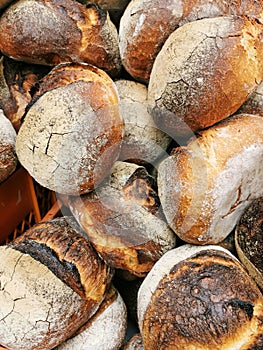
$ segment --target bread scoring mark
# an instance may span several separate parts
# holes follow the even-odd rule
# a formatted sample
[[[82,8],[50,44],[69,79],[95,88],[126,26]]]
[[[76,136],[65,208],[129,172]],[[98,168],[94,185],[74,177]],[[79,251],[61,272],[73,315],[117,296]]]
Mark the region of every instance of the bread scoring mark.
[[[206,250],[196,254],[174,266],[167,275],[162,278],[152,296],[145,313],[142,330],[147,348],[152,349],[156,348],[162,349],[165,344],[173,345],[175,349],[179,349],[190,342],[203,349],[208,344],[215,349],[220,349],[236,333],[236,343],[246,344],[254,333],[252,322],[259,322],[254,315],[254,306],[260,295],[253,282],[249,280],[243,268],[225,253],[213,250],[209,251]],[[240,280],[245,284],[240,286]],[[153,336],[158,333],[158,337]]]

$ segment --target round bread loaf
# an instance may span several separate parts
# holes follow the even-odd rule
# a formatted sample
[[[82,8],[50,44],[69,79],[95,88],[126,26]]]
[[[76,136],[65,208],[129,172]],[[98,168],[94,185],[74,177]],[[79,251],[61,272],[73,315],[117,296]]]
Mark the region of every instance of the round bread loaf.
[[[148,112],[147,91],[147,87],[140,83],[128,80],[119,80],[114,82],[117,87],[120,99],[120,111],[125,123],[125,133],[122,144],[119,159],[123,161],[129,161],[139,164],[143,164],[147,163],[152,164],[166,153],[167,148],[171,141],[170,137],[159,129],[155,124],[152,117]]]
[[[205,18],[212,18],[227,15],[245,15],[262,19],[263,9],[261,1],[249,0],[236,1],[206,0],[193,1],[191,0],[180,0],[176,1],[172,0],[167,1],[159,0],[131,0],[121,17],[119,34],[120,42],[120,53],[123,64],[127,71],[136,79],[148,83],[152,67],[157,55],[170,34],[177,28],[188,22],[196,21]]]
[[[37,224],[7,246],[0,246],[1,255],[0,280],[1,289],[0,294],[0,343],[10,349],[15,350],[46,350],[51,349],[69,337],[97,311],[103,300],[111,282],[112,270],[102,261],[86,239],[82,236],[82,232],[72,217],[64,217]]]
[[[123,348],[123,350],[144,350],[143,341],[141,334],[135,334],[125,345]]]
[[[44,77],[27,111],[22,125],[18,133],[16,144],[16,149],[19,160],[35,180],[45,187],[63,194],[70,194],[77,195],[91,191],[106,177],[115,161],[119,155],[124,129],[123,121],[119,112],[118,97],[115,85],[108,75],[98,68],[82,63],[60,64]]]
[[[188,23],[177,29],[169,36],[155,60],[151,74],[148,91],[148,97],[149,107],[156,123],[159,127],[180,142],[181,139],[189,138],[193,133],[210,126],[236,112],[258,86],[262,79],[262,25],[255,20],[242,17],[229,16],[198,20],[194,22]]]
[[[199,137],[191,139],[186,146],[175,148],[171,155],[161,162],[158,171],[158,191],[162,207],[169,225],[183,241],[195,244],[213,244],[221,242],[234,228],[243,212],[252,200],[263,195],[263,118],[255,115],[240,114],[227,119],[199,133]]]
[[[74,336],[57,347],[56,350],[109,350],[120,349],[123,342],[127,325],[127,316],[126,307],[118,291],[112,287],[106,296],[98,311],[96,313],[89,321],[80,328]]]
[[[5,116],[2,110],[0,108],[0,183],[6,179],[15,171],[17,164],[17,158],[15,148],[16,137],[16,133],[11,123]]]
[[[154,264],[164,252],[174,247],[176,242],[174,234],[165,221],[160,206],[159,200],[153,183],[153,179],[147,172],[145,168],[131,163],[121,162],[116,162],[112,170],[110,178],[94,191],[88,194],[77,197],[69,197],[69,206],[74,216],[88,236],[95,248],[106,262],[115,268],[129,271],[132,274],[141,277],[145,276]]]
[[[121,67],[118,43],[118,35],[116,27],[111,21],[106,11],[93,4],[85,6],[76,1],[70,0],[20,0],[10,5],[4,12],[0,19],[0,49],[2,53],[17,60],[38,64],[55,65],[62,62],[86,62],[94,65],[113,75],[118,73]]]
[[[263,296],[253,280],[249,276],[243,267],[234,256],[225,249],[217,246],[209,246],[203,247],[184,245],[165,253],[160,259],[146,277],[139,290],[138,297],[138,314],[140,330],[143,340],[145,349],[150,350],[161,349],[186,350],[195,349],[202,350],[259,349],[262,344],[263,324]]]
[[[263,197],[262,197],[255,200],[247,207],[245,211],[242,215],[239,221],[235,230],[235,243],[238,256],[247,269],[252,278],[256,281],[258,285],[263,292],[263,257],[262,253],[263,249]]]

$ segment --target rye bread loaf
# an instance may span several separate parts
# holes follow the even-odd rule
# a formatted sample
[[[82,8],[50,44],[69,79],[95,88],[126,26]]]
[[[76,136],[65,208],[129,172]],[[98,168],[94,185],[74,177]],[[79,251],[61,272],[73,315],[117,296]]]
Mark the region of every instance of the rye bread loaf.
[[[99,309],[93,317],[77,331],[77,333],[71,338],[57,347],[56,350],[109,350],[120,349],[123,342],[127,325],[127,316],[126,307],[121,296],[115,288],[111,287]]]
[[[119,155],[121,143],[124,131],[123,121],[119,112],[119,101],[115,84],[105,72],[93,66],[82,63],[69,63],[58,65],[47,75],[41,81],[24,117],[23,123],[19,130],[16,143],[16,149],[19,160],[35,180],[45,187],[59,193],[77,195],[91,191],[106,177],[115,161]]]
[[[112,271],[99,257],[90,244],[83,236],[81,230],[72,217],[63,217],[37,224],[7,246],[0,246],[1,254],[0,279],[1,288],[0,295],[1,304],[0,331],[0,343],[10,349],[15,350],[46,350],[51,349],[75,333],[77,329],[85,323],[98,309],[104,299],[110,285],[112,276]]]
[[[171,138],[157,127],[148,111],[147,90],[146,86],[137,82],[122,79],[115,81],[120,99],[120,111],[125,123],[125,132],[120,153],[119,160],[133,162],[139,164],[153,164],[159,158],[166,154],[167,148],[171,142]]]
[[[69,206],[74,216],[91,241],[95,248],[103,259],[110,265],[117,269],[126,270],[132,274],[141,277],[145,276],[162,254],[175,246],[176,241],[174,233],[167,224],[162,213],[159,200],[154,184],[153,179],[148,173],[144,167],[130,163],[117,161],[112,168],[111,176],[100,186],[95,191],[79,197],[69,197]]]
[[[177,29],[169,36],[155,60],[151,74],[148,90],[148,97],[149,107],[156,123],[159,128],[175,138],[178,143],[191,136],[196,132],[210,126],[235,113],[238,109],[254,91],[262,79],[262,28],[262,24],[251,18],[228,16],[209,19],[204,19],[188,23]]]
[[[0,19],[0,49],[2,53],[17,60],[33,63],[50,65],[54,66],[62,62],[87,62],[100,68],[113,75],[117,74],[121,67],[118,43],[118,35],[116,27],[111,21],[106,11],[93,4],[85,6],[76,1],[70,0],[20,0],[10,5],[4,12]]]
[[[158,172],[158,188],[160,200],[168,223],[180,238],[186,242],[196,244],[212,244],[222,242],[234,228],[245,209],[253,199],[263,196],[263,118],[255,115],[240,114],[229,118],[199,133],[198,138],[192,138],[186,146],[175,148],[172,154],[160,164]]]
[[[170,34],[179,27],[188,22],[192,22],[205,18],[211,18],[228,15],[244,15],[262,20],[263,8],[262,1],[248,0],[237,1],[205,0],[191,1],[193,0],[181,0],[177,1],[171,0],[167,1],[159,0],[132,0],[126,8],[120,22],[120,28],[119,32],[120,42],[120,51],[122,62],[127,71],[137,80],[147,83],[149,80],[152,67],[157,55]]]
[[[185,350],[196,349],[201,350],[260,349],[262,344],[263,324],[263,297],[259,289],[238,260],[225,249],[212,245],[204,247],[188,245],[183,245],[166,253],[155,265],[146,277],[138,292],[138,314],[140,330],[143,340],[145,349],[149,350],[162,349]]]
[[[9,177],[15,170],[17,166],[17,158],[15,148],[16,137],[16,133],[11,123],[5,116],[2,110],[0,108],[0,183]]]
[[[240,260],[244,265],[247,269],[250,275],[256,282],[263,292],[263,257],[262,253],[263,249],[263,197],[253,200],[243,213],[236,227],[235,232],[235,244],[238,256]]]

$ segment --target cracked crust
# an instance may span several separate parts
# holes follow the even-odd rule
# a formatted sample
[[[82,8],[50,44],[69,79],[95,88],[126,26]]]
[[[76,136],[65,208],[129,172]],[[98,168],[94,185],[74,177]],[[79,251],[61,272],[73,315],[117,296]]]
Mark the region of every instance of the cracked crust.
[[[139,324],[144,343],[146,349],[191,349],[210,350],[251,349],[250,345],[256,346],[261,344],[260,340],[263,330],[263,297],[256,285],[239,262],[225,249],[214,246],[201,247],[186,245],[170,251],[161,258],[145,279],[139,291],[138,300],[138,308],[143,308],[144,312],[139,313]]]
[[[147,83],[149,80],[153,64],[160,50],[170,34],[180,26],[188,22],[192,22],[204,18],[212,18],[227,15],[244,15],[261,19],[262,15],[262,2],[253,0],[235,1],[208,0],[182,1],[138,0],[131,0],[125,10],[120,22],[120,51],[123,64],[127,71],[136,79]]]
[[[41,80],[39,87],[27,109],[23,122],[17,137],[16,148],[18,157],[23,166],[27,169],[33,178],[43,186],[63,194],[77,195],[89,192],[99,185],[109,172],[114,162],[118,158],[124,130],[123,122],[119,110],[117,90],[114,83],[105,72],[91,65],[76,63],[60,64]]]
[[[118,46],[118,37],[116,28],[105,11],[93,4],[85,6],[77,2],[69,0],[22,0],[10,5],[1,17],[0,22],[0,50],[6,55],[15,59],[31,63],[51,65],[56,65],[61,62],[78,61],[86,62],[95,65],[111,74],[117,74],[121,67]]]
[[[261,197],[252,201],[252,202],[246,209],[242,215],[239,221],[235,230],[235,243],[238,255],[243,264],[245,265],[249,273],[255,280],[263,292],[263,260],[262,256],[263,242],[263,197]]]
[[[148,100],[155,122],[159,127],[177,140],[181,138],[188,138],[198,131],[214,124],[236,112],[258,86],[262,79],[262,25],[252,19],[231,16],[208,19],[204,19],[186,24],[173,32],[163,46],[154,63],[148,89]]]
[[[137,276],[145,276],[150,269],[163,253],[175,246],[175,236],[163,219],[163,215],[160,209],[159,200],[153,184],[153,179],[149,175],[145,169],[134,164],[122,162],[115,162],[110,179],[99,188],[91,193],[77,198],[73,197],[69,199],[69,205],[73,214],[99,253],[107,263],[116,268],[126,270]]]
[[[263,119],[259,116],[239,114],[201,132],[198,137],[190,140],[187,146],[176,148],[172,154],[160,164],[158,174],[158,187],[160,200],[168,223],[180,238],[186,242],[200,245],[218,243],[225,239],[234,228],[243,212],[252,200],[263,195],[263,171]]]
[[[17,164],[17,158],[15,149],[16,133],[10,121],[6,118],[1,109],[0,110],[0,183],[6,179],[15,171]]]
[[[109,291],[100,307],[94,316],[85,324],[80,328],[74,336],[56,348],[56,350],[88,350],[101,349],[106,350],[119,349],[123,341],[125,334],[127,323],[127,314],[126,307],[120,295],[116,289],[113,286]]]

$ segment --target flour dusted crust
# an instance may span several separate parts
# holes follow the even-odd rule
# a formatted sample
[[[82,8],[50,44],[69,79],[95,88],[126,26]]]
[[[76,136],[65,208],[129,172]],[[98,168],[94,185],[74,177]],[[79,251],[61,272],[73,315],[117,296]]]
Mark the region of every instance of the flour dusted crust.
[[[10,5],[1,17],[0,22],[0,49],[5,55],[22,61],[39,64],[55,65],[59,63],[72,61],[77,62],[86,62],[95,65],[111,74],[117,74],[121,68],[118,43],[118,36],[116,27],[111,21],[106,11],[93,4],[85,6],[78,2],[68,0],[64,1],[56,0],[22,0]]]
[[[118,97],[115,85],[109,76],[103,71],[93,66],[82,63],[68,63],[56,66],[49,74],[44,77],[29,107],[17,136],[16,147],[18,157],[23,166],[27,169],[33,178],[43,186],[60,193],[77,195],[91,191],[107,176],[113,164],[119,155],[121,143],[124,131],[123,121],[119,112]]]
[[[252,349],[251,345],[260,347],[263,328],[263,297],[253,280],[248,275],[243,266],[225,249],[213,245],[202,247],[187,245],[183,245],[166,253],[155,265],[146,277],[138,293],[139,324],[144,343],[145,349],[192,349],[209,350]]]
[[[157,125],[163,130],[174,137],[177,142],[182,138],[189,138],[193,133],[210,126],[235,113],[253,92],[262,80],[262,42],[260,38],[262,34],[262,25],[250,18],[229,16],[198,20],[184,25],[173,32],[165,42],[154,63],[149,83],[148,92],[149,105]]]
[[[171,142],[171,138],[157,127],[148,111],[147,90],[146,86],[137,82],[126,80],[117,80],[115,83],[118,90],[120,101],[120,111],[125,123],[125,133],[122,144],[119,159],[125,161],[129,161],[141,164],[153,164],[157,159],[162,157],[166,152],[168,146]]]
[[[248,114],[252,114],[259,115],[263,117],[263,83],[260,83],[256,89],[251,95],[242,105],[237,112],[237,114],[244,113]]]
[[[143,341],[141,334],[135,334],[125,345],[123,348],[123,350],[144,350]]]
[[[171,156],[164,160],[159,166],[158,179],[158,186],[161,203],[168,222],[175,232],[185,241],[189,243],[200,244],[218,243],[224,239],[234,228],[243,212],[253,199],[262,196],[263,186],[262,180],[263,158],[263,119],[259,116],[239,114],[201,132],[199,136],[190,140],[186,146],[176,148]]]
[[[77,197],[69,197],[69,206],[74,216],[83,229],[87,234],[93,245],[106,262],[115,268],[129,271],[132,274],[141,277],[146,275],[156,261],[168,250],[174,247],[176,243],[175,235],[165,221],[159,204],[159,200],[153,184],[153,180],[144,167],[135,164],[117,161],[113,166],[111,176],[101,186],[91,193]]]
[[[98,256],[87,240],[82,235],[80,229],[72,217],[64,217],[37,224],[7,246],[0,247],[1,253],[0,282],[1,287],[0,296],[1,303],[0,320],[0,343],[8,348],[16,350],[37,350],[51,349],[66,339],[70,337],[96,312],[103,301],[111,283],[112,271]]]
[[[10,121],[6,117],[0,108],[0,183],[6,179],[15,171],[17,164],[17,158],[15,148],[16,137],[16,133]]]
[[[113,286],[107,294],[105,299],[96,313],[89,321],[80,328],[74,336],[56,348],[56,350],[88,350],[101,349],[106,350],[119,349],[122,344],[125,334],[127,323],[127,316],[126,307],[120,295],[116,289]]]

